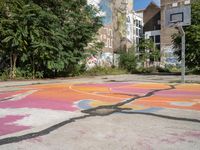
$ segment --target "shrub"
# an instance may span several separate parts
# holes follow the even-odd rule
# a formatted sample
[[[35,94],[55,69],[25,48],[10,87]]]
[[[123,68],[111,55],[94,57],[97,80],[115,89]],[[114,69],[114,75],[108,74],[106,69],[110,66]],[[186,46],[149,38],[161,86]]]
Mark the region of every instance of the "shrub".
[[[125,74],[127,73],[126,70],[117,68],[109,67],[102,67],[98,66],[96,67],[95,67],[91,69],[86,71],[83,75],[90,76],[107,75],[114,75]]]
[[[133,73],[136,71],[137,62],[136,64],[136,58],[135,54],[133,50],[129,50],[128,52],[121,52],[120,57],[119,65],[121,67],[119,68],[126,69],[128,72]]]

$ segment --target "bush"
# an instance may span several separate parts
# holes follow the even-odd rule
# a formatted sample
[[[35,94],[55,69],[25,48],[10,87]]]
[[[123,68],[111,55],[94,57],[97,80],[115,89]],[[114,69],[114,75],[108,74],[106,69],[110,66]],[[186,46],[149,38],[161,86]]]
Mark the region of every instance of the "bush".
[[[127,73],[126,70],[117,68],[107,67],[101,67],[99,66],[95,67],[89,70],[82,74],[88,76],[92,76],[107,75],[114,75],[125,74]]]
[[[138,69],[134,72],[137,73],[154,73],[158,72],[156,68],[154,67],[145,68],[143,67],[139,67],[141,68],[136,68]]]
[[[196,67],[198,68],[193,69],[191,72],[191,74],[200,75],[200,68]]]
[[[6,70],[0,74],[0,80],[5,81],[7,81],[9,78],[9,70],[8,69]]]
[[[136,62],[136,57],[134,51],[131,50],[127,52],[122,52],[120,55],[120,59],[119,64],[120,68],[125,69],[129,72],[132,73],[134,73],[136,70],[137,63]]]
[[[158,67],[156,68],[158,72],[163,73],[169,73],[170,71],[170,69],[168,68]]]

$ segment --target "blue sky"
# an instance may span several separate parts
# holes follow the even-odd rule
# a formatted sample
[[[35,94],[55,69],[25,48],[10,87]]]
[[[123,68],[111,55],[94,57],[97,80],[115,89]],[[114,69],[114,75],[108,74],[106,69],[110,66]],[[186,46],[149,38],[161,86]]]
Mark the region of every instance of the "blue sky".
[[[134,0],[134,10],[138,10],[146,8],[147,5],[152,1],[153,1],[157,4],[160,5],[160,0]]]

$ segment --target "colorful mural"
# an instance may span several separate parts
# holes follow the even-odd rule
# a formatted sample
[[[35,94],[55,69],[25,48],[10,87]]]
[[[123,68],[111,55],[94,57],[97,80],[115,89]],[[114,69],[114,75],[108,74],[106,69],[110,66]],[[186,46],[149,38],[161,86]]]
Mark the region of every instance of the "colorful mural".
[[[32,131],[36,131],[47,126],[53,125],[63,120],[64,120],[79,116],[83,116],[85,114],[80,110],[86,110],[91,108],[95,108],[99,106],[110,106],[114,105],[122,109],[129,108],[129,111],[138,112],[136,111],[145,112],[157,112],[163,109],[171,108],[200,111],[200,84],[189,84],[172,86],[167,84],[143,83],[108,83],[106,84],[56,84],[38,85],[34,85],[19,87],[13,91],[5,91],[0,93],[0,136],[4,137],[5,136],[17,133],[22,133]]]
[[[102,53],[98,54],[100,55],[93,56],[93,55],[87,58],[86,65],[87,70],[88,70],[95,67],[99,66],[104,67],[112,67],[114,64],[114,66],[118,66],[119,64],[119,54],[114,54],[109,52],[106,52]]]

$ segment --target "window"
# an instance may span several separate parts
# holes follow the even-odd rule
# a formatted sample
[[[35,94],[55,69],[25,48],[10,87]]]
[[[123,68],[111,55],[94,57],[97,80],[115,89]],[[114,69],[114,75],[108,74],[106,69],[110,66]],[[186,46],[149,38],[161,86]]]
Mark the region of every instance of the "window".
[[[112,45],[113,39],[110,39],[109,49],[110,48],[112,48]]]
[[[154,36],[151,36],[148,38],[154,42]]]
[[[155,38],[155,43],[160,43],[160,35],[156,35]]]
[[[110,39],[108,37],[107,42],[107,47],[111,46],[110,45]]]
[[[160,49],[160,44],[157,44],[156,47],[159,51]]]
[[[139,21],[139,27],[141,27],[141,21]]]
[[[143,32],[141,28],[139,31],[139,36],[141,37],[143,34]]]
[[[105,44],[106,49],[109,45],[108,41],[107,40],[104,42]]]
[[[136,20],[136,26],[139,27],[139,22],[140,21]]]
[[[136,35],[139,36],[139,29],[137,27],[136,31]]]
[[[136,41],[136,45],[139,45],[139,38],[137,36]]]

